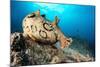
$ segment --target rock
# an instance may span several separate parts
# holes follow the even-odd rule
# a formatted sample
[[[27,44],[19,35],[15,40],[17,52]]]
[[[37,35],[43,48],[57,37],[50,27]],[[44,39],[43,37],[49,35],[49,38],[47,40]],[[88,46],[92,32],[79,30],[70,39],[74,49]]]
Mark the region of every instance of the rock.
[[[61,49],[57,49],[57,48],[51,45],[47,45],[35,42],[29,38],[25,38],[23,35],[23,33],[19,33],[15,32],[16,33],[12,33],[11,36],[11,66],[19,66],[34,65],[46,64],[61,63],[65,61],[65,57],[64,53]]]
[[[26,37],[25,37],[23,33],[14,32],[16,33],[12,33],[11,36],[11,46],[10,44],[11,48],[11,66],[23,66],[32,65],[36,65],[51,64],[63,63],[76,62],[91,61],[95,61],[93,60],[95,59],[88,56],[89,55],[85,56],[74,50],[70,48],[66,48],[66,50],[63,50],[59,48],[56,48],[55,46],[48,44],[44,44],[37,42],[36,42],[32,40],[30,39],[32,38]]]

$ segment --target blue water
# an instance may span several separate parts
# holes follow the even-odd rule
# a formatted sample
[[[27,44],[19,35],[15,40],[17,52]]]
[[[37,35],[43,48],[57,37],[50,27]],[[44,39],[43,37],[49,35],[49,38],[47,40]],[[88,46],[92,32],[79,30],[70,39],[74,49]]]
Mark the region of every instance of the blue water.
[[[41,12],[41,14],[46,14],[46,17],[52,21],[53,21],[55,16],[58,16],[60,19],[59,26],[64,34],[67,36],[74,37],[79,37],[84,39],[88,42],[90,47],[94,47],[95,43],[95,6],[86,5],[82,5],[66,4],[60,4],[44,3],[33,2],[17,1],[11,1],[11,32],[22,32],[22,21],[24,17],[28,14],[38,10],[39,8]]]

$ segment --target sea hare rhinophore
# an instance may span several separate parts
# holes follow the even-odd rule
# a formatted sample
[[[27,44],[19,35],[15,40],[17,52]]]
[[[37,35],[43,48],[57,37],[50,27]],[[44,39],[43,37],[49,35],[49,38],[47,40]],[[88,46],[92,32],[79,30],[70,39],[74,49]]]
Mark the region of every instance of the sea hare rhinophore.
[[[48,44],[54,44],[58,41],[60,41],[61,47],[62,48],[68,47],[72,41],[72,39],[70,38],[68,38],[65,36],[64,35],[61,31],[57,24],[58,24],[59,20],[57,16],[56,16],[54,21],[52,22],[48,21],[45,17],[45,15],[40,15],[40,10],[37,11],[26,16],[23,21],[23,28],[24,34],[29,36],[32,40],[43,43]]]

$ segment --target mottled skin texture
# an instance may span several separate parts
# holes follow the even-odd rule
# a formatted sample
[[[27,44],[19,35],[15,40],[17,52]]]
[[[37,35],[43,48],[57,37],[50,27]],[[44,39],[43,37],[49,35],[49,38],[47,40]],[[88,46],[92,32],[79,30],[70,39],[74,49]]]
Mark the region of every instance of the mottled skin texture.
[[[72,39],[70,38],[65,37],[63,33],[62,33],[60,29],[57,25],[59,21],[58,17],[56,16],[54,21],[52,22],[49,21],[45,19],[45,15],[40,15],[40,11],[39,10],[26,16],[23,21],[23,29],[25,36],[29,36],[32,40],[43,43],[48,44],[55,44],[58,40],[61,44],[61,48],[64,48],[69,46],[72,41]]]

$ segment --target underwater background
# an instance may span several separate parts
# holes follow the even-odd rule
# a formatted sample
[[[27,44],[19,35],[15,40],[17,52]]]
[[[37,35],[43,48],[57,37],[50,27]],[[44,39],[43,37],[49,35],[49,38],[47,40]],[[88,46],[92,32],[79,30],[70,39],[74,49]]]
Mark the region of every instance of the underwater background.
[[[83,40],[87,42],[87,46],[92,50],[93,54],[95,54],[95,6],[89,5],[82,5],[68,4],[64,4],[48,3],[41,3],[37,2],[25,1],[14,1],[12,0],[11,3],[10,8],[11,6],[11,33],[16,32],[20,32],[24,31],[22,29],[22,22],[24,18],[26,15],[31,13],[40,9],[41,14],[45,14],[47,19],[51,19],[49,20],[54,21],[54,17],[57,16],[60,18],[59,26],[61,29],[61,30],[64,34],[64,35],[74,38],[76,38],[83,41]]]

